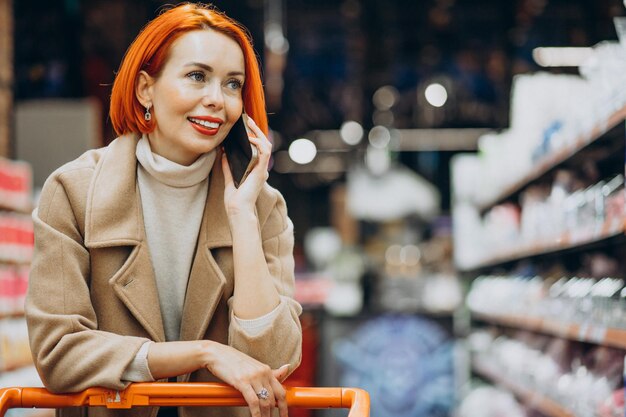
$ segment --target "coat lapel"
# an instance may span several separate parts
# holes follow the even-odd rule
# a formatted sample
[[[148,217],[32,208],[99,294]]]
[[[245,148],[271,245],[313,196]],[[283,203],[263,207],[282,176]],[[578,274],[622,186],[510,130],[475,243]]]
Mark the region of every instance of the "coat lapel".
[[[134,247],[126,263],[109,281],[114,291],[155,342],[166,342],[160,308],[158,291],[156,287],[152,264],[147,246],[144,242]]]
[[[145,231],[140,198],[136,180],[137,163],[135,153],[138,138],[129,135],[121,137],[111,142],[97,165],[88,195],[85,224],[85,245],[89,248],[99,248],[129,246],[133,248],[130,255],[119,270],[109,280],[113,290],[133,315],[155,341],[165,341],[164,333],[154,272],[145,238]]]
[[[203,338],[213,314],[223,295],[226,279],[212,253],[212,249],[232,246],[232,239],[223,201],[224,187],[224,182],[220,163],[216,161],[211,174],[208,194],[198,239],[197,248],[188,284],[181,326],[181,340],[197,340]]]

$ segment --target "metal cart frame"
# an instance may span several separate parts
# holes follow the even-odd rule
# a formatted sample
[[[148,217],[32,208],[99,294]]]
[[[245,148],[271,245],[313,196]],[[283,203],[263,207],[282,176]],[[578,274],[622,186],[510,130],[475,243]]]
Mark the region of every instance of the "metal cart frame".
[[[81,392],[69,394],[54,394],[43,388],[13,387],[0,389],[0,417],[3,417],[8,408],[56,408],[94,406],[106,407],[110,409],[127,409],[138,406],[248,406],[240,392],[228,385],[219,383],[160,383],[133,383],[123,390],[119,391],[102,388],[90,388]],[[286,387],[287,406],[311,408],[350,408],[348,417],[369,417],[370,401],[368,392],[355,388]]]

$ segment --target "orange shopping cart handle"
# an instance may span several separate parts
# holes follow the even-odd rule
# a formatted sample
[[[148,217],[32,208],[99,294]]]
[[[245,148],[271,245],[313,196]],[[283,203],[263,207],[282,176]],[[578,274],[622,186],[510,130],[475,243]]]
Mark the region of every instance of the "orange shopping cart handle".
[[[54,394],[43,388],[20,387],[4,388],[0,389],[0,417],[4,417],[6,410],[10,408],[57,408],[91,406],[99,406],[118,409],[126,409],[138,406],[246,406],[247,404],[239,391],[228,385],[220,383],[157,383],[132,383],[125,390],[119,391],[102,388],[90,388],[82,392],[67,394]],[[366,391],[356,388],[294,387],[286,387],[286,397],[288,405],[292,407],[319,408],[350,408],[348,417],[369,417],[370,402],[369,395]]]

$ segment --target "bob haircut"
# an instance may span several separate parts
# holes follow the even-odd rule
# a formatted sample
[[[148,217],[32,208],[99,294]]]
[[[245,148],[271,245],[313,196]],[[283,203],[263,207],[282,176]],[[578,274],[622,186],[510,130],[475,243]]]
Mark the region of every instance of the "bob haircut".
[[[113,127],[118,135],[133,133],[149,133],[154,130],[156,120],[147,123],[144,118],[145,109],[136,97],[135,86],[138,74],[142,70],[156,78],[160,73],[167,60],[171,46],[179,37],[191,31],[212,29],[227,35],[238,43],[243,53],[245,64],[245,80],[242,93],[243,107],[265,134],[268,135],[268,124],[265,106],[265,99],[257,57],[252,45],[252,40],[246,28],[210,5],[185,3],[164,12],[147,24],[131,44],[123,59],[113,84],[110,107],[110,116]]]

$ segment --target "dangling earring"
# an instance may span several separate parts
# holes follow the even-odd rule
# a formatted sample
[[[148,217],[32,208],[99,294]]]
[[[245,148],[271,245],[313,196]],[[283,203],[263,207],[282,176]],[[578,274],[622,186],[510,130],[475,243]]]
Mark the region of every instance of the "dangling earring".
[[[146,108],[146,113],[145,111],[144,118],[146,122],[152,121],[151,120],[152,116],[151,117],[150,109],[151,105],[148,105]]]

